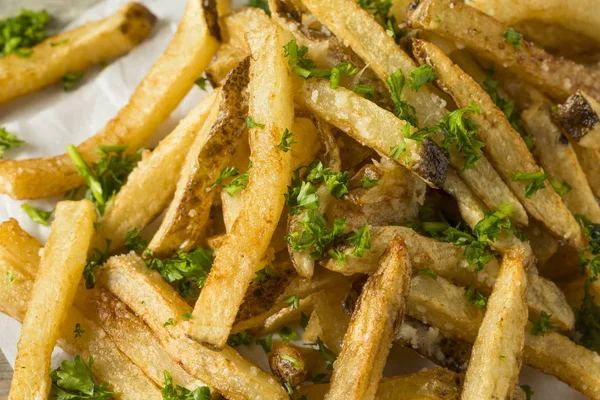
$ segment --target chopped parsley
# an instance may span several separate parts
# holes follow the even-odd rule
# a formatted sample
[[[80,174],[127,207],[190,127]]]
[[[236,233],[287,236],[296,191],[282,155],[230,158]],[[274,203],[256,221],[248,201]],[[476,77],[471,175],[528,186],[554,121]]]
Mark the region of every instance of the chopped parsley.
[[[355,76],[359,72],[359,68],[355,67],[351,62],[345,61],[338,64],[331,69],[330,78],[329,76],[330,82],[330,89],[337,89],[339,86],[339,78],[343,75],[350,77]]]
[[[282,359],[287,361],[291,363],[298,368],[302,366],[302,364],[297,359],[286,354],[281,354],[280,356]]]
[[[67,38],[56,42],[50,42],[50,46],[52,47],[55,47],[63,45],[69,42],[69,39]]]
[[[581,227],[584,233],[590,240],[586,250],[595,255],[600,254],[600,224],[596,224],[589,220],[585,215],[578,214],[574,216]]]
[[[268,16],[271,16],[271,14],[267,0],[249,0],[247,6],[250,7],[259,8],[263,10]]]
[[[477,223],[474,228],[474,233],[479,241],[496,241],[502,232],[509,234],[515,234],[516,229],[508,216],[509,216],[512,211],[512,205],[509,203],[501,203],[495,211],[484,211],[484,218]]]
[[[232,347],[237,347],[242,345],[246,345],[250,344],[253,340],[253,336],[248,333],[244,331],[234,334],[230,334],[227,341],[227,344]]]
[[[395,105],[395,114],[398,118],[406,121],[414,126],[418,126],[418,121],[415,108],[407,102],[402,99],[402,94],[406,81],[404,75],[400,69],[399,69],[388,77],[386,81],[389,87],[392,100]]]
[[[259,283],[263,283],[276,278],[277,276],[275,272],[271,266],[265,266],[264,268],[256,272],[256,278],[253,279],[253,282]]]
[[[336,218],[331,229],[328,226],[327,219],[316,210],[308,210],[297,224],[305,229],[301,232],[293,232],[285,238],[291,244],[293,251],[309,250],[312,258],[317,259],[322,255],[328,245],[345,233],[346,229],[346,224],[344,219]]]
[[[300,298],[297,295],[293,295],[284,300],[285,303],[293,307],[293,309],[298,309],[299,305]]]
[[[81,323],[76,323],[74,333],[74,338],[78,338],[82,336],[82,335],[85,331],[82,328],[80,324]]]
[[[356,84],[352,89],[354,92],[363,96],[368,99],[372,98],[374,94],[374,88],[372,85],[364,84]]]
[[[466,289],[464,295],[467,301],[471,304],[481,309],[485,309],[487,305],[487,299],[485,296],[475,289],[473,282]]]
[[[267,337],[260,339],[259,338],[255,343],[261,346],[266,354],[270,353],[272,349],[272,335],[267,336]]]
[[[330,194],[338,198],[340,198],[348,192],[348,185],[350,180],[349,171],[339,172],[334,172],[329,168],[324,167],[321,161],[316,160],[309,166],[309,170],[306,179],[307,182],[314,184],[325,182],[327,184]]]
[[[428,277],[434,280],[437,280],[437,276],[433,271],[431,268],[427,268],[423,269],[419,269],[418,273],[419,275]]]
[[[164,375],[165,384],[161,392],[163,400],[211,400],[210,391],[209,387],[205,386],[201,386],[192,391],[184,387],[177,385],[173,385],[173,380],[169,372],[165,370]]]
[[[95,151],[101,155],[100,161],[92,163],[91,168],[87,163],[74,145],[68,145],[67,152],[79,175],[84,179],[87,186],[85,197],[94,203],[100,215],[103,215],[107,203],[117,194],[120,189],[126,182],[128,176],[141,158],[141,149],[134,153],[130,154],[125,154],[125,150],[129,147],[126,145],[102,146],[97,147]]]
[[[279,331],[279,335],[282,341],[286,342],[287,343],[290,341],[298,339],[298,334],[290,328],[286,326],[283,326]]]
[[[189,312],[187,312],[182,314],[182,318],[189,320],[189,319],[193,319],[193,314]]]
[[[50,14],[46,10],[42,10],[38,12],[25,9],[22,9],[20,13],[13,17],[0,19],[0,55],[5,56],[9,54],[14,54],[19,57],[26,58],[30,56],[33,52],[32,47],[46,39],[47,36],[44,30],[51,18]]]
[[[21,146],[24,142],[23,140],[19,140],[15,134],[9,132],[4,128],[0,126],[0,159],[3,159],[5,151],[14,148]]]
[[[379,185],[379,183],[377,179],[370,178],[366,176],[362,176],[364,177],[361,180],[361,187],[364,188],[369,188],[374,187]]]
[[[389,11],[392,5],[392,0],[358,0],[359,6],[372,14],[375,19],[384,29],[387,35],[394,39],[397,42],[399,38],[406,34],[403,30],[396,30],[396,25],[395,16],[389,15]]]
[[[255,122],[251,116],[247,116],[245,122],[246,120],[246,125],[248,129],[257,128],[255,127],[261,128],[265,128],[265,124],[262,124]]]
[[[291,132],[286,128],[282,135],[282,138],[280,142],[277,147],[284,152],[288,152],[290,149],[292,144],[298,143],[292,140],[293,133]]]
[[[284,54],[288,59],[288,64],[296,74],[306,79],[313,77],[329,77],[331,73],[331,70],[317,69],[314,61],[306,56],[308,52],[308,49],[305,45],[299,48],[295,40],[292,40],[285,45],[284,46]]]
[[[175,256],[165,259],[161,259],[154,257],[151,251],[147,250],[143,253],[146,259],[146,264],[148,268],[158,271],[165,280],[171,284],[177,284],[177,289],[182,297],[186,297],[197,294],[202,288],[210,271],[214,259],[212,250],[200,247],[188,253],[180,251]]]
[[[561,196],[563,196],[570,192],[572,188],[567,182],[563,181],[562,183],[559,181],[551,177],[548,178],[548,179],[555,192]]]
[[[525,197],[529,199],[539,190],[545,188],[545,184],[544,183],[548,176],[541,168],[539,171],[527,173],[523,173],[518,171],[513,174],[512,179],[514,181],[529,181],[529,182],[525,189]]]
[[[211,184],[210,188],[213,188],[218,185],[224,180],[230,177],[234,177],[239,175],[239,170],[235,167],[226,167],[221,170],[219,177]]]
[[[75,355],[73,362],[66,360],[62,361],[60,367],[50,372],[50,376],[52,381],[51,394],[57,400],[86,399],[100,400],[109,399],[117,394],[109,391],[107,385],[95,383],[92,375],[93,357],[90,356],[87,365],[82,359],[80,355]]]
[[[390,148],[390,157],[394,159],[399,159],[402,153],[406,152],[406,144],[405,142],[401,142],[401,143],[397,145]],[[405,125],[408,126],[408,125],[409,124]]]
[[[25,212],[29,217],[33,221],[37,223],[45,226],[49,226],[50,224],[49,220],[54,211],[55,210],[48,211],[44,211],[33,207],[25,203],[21,205],[21,210]]]
[[[505,355],[501,355],[499,356],[500,360],[504,361],[506,358],[506,356]]]
[[[126,240],[124,244],[129,250],[145,250],[148,244],[147,241],[142,238],[140,233],[137,228],[133,228],[127,232],[126,236]]]
[[[94,288],[96,283],[95,274],[98,269],[108,260],[109,254],[110,244],[110,240],[106,240],[106,248],[105,253],[96,248],[93,249],[89,255],[88,253],[87,261],[83,271],[83,275],[85,282],[86,288],[90,289]]]
[[[434,82],[437,78],[436,74],[431,66],[427,64],[424,64],[417,68],[413,69],[410,73],[410,78],[407,83],[408,87],[417,92],[424,85],[430,82]]]
[[[301,312],[301,318],[299,323],[302,328],[304,329],[307,327],[310,317],[311,316],[304,313],[305,312]]]
[[[371,237],[370,228],[366,222],[361,228],[353,234],[347,239],[348,243],[355,247],[354,248],[352,254],[356,256],[360,257],[364,256],[365,251],[371,249]]]
[[[521,389],[525,392],[526,398],[525,400],[532,400],[532,397],[535,392],[533,391],[529,385],[520,385]]]
[[[522,45],[521,42],[523,35],[512,28],[507,28],[504,32],[503,34],[504,40],[514,46],[517,50],[520,50]]]
[[[175,325],[174,320],[173,318],[169,318],[163,325],[163,327],[172,326],[174,326]]]
[[[202,90],[205,91],[207,90],[206,86],[207,80],[207,78],[203,77],[198,77],[200,78],[196,79],[194,83]]]
[[[68,72],[61,78],[63,85],[63,89],[68,92],[74,90],[83,77],[84,73],[82,72]]]
[[[13,273],[11,271],[7,271],[5,274],[5,279],[7,283],[12,284],[15,280]]]
[[[595,304],[594,297],[589,290],[592,282],[596,280],[600,269],[600,258],[595,256],[594,260],[588,261],[588,276],[585,281],[584,288],[584,297],[579,310],[576,310],[576,322],[575,327],[581,336],[579,340],[580,344],[587,348],[600,354],[600,308]]]
[[[535,321],[531,330],[531,334],[535,336],[543,336],[547,334],[549,330],[552,326],[550,319],[552,315],[547,313],[542,310],[539,319]]]
[[[329,364],[328,368],[331,369],[333,368],[333,363],[337,360],[337,356],[333,351],[326,347],[320,337],[317,337],[317,342],[311,345],[316,345],[317,349],[321,356],[323,360],[327,362]]]
[[[250,162],[247,169],[246,173],[240,175],[231,180],[228,184],[223,186],[223,190],[231,196],[233,196],[240,191],[245,189],[247,185],[249,180],[250,170],[253,164]]]

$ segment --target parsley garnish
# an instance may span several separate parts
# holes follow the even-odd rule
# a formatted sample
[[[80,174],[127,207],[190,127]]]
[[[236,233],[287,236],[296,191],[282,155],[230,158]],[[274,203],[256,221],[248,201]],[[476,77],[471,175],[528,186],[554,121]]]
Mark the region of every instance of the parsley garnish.
[[[208,90],[206,88],[207,78],[203,77],[198,77],[200,78],[196,79],[194,83],[202,90],[204,91]]]
[[[500,360],[505,360],[506,356],[505,358],[505,355],[501,355],[499,356]]]
[[[600,224],[596,224],[589,220],[585,215],[577,214],[575,217],[577,221],[583,229],[584,233],[590,240],[590,241],[586,250],[590,252],[594,255],[600,254]]]
[[[29,217],[33,221],[37,223],[41,224],[45,226],[49,226],[50,224],[49,220],[54,210],[48,211],[47,212],[33,207],[25,203],[21,205],[21,210],[25,212]]]
[[[250,171],[252,164],[250,161],[246,173],[243,174],[236,177],[229,182],[229,184],[223,186],[223,190],[231,196],[233,196],[240,191],[245,189],[248,183]]]
[[[169,318],[163,325],[163,327],[172,326],[174,326],[175,325],[174,320],[173,318]]]
[[[189,312],[187,312],[182,314],[182,318],[183,318],[188,320],[193,318],[193,314]]]
[[[146,249],[148,242],[142,238],[140,233],[137,228],[133,228],[127,232],[126,236],[126,240],[124,244],[129,250],[142,250]]]
[[[182,297],[186,297],[194,294],[203,287],[212,265],[214,259],[212,250],[200,247],[188,253],[179,250],[176,256],[166,259],[154,258],[152,252],[148,250],[143,253],[146,258],[146,264],[148,268],[158,271],[167,282],[178,285],[178,290]]]
[[[406,144],[405,142],[401,142],[401,143],[397,145],[390,148],[390,157],[394,159],[399,159],[400,155],[404,152],[406,151]]]
[[[402,99],[402,94],[405,84],[405,78],[400,68],[389,76],[386,81],[390,90],[391,97],[395,105],[395,115],[399,118],[406,121],[412,125],[417,127],[418,122],[415,108]]]
[[[308,49],[305,45],[299,48],[295,40],[292,40],[285,45],[284,46],[284,54],[288,59],[288,64],[295,73],[306,79],[313,77],[329,77],[331,73],[331,70],[324,70],[316,68],[315,62],[311,59],[307,58]]]
[[[284,300],[285,303],[293,307],[293,309],[298,309],[299,305],[300,298],[297,295],[293,295]]]
[[[410,80],[406,83],[413,91],[417,92],[421,87],[427,83],[435,81],[437,77],[432,67],[428,64],[424,64],[417,68],[413,69],[410,73]]]
[[[290,328],[286,326],[284,326],[280,329],[279,333],[280,339],[287,343],[289,342],[289,341],[298,339],[298,337],[297,333]]]
[[[85,283],[87,289],[91,289],[95,287],[95,274],[98,269],[107,261],[109,256],[110,240],[106,240],[106,249],[104,253],[95,247],[90,254],[88,254],[87,260],[86,264],[84,268],[83,275]]]
[[[339,172],[332,172],[330,168],[325,168],[320,160],[316,160],[311,164],[305,181],[315,184],[324,182],[327,184],[330,194],[338,198],[340,198],[348,192],[347,186],[350,180],[349,171]]]
[[[60,46],[69,42],[69,39],[67,38],[56,42],[50,42],[50,46],[53,47],[55,47]]]
[[[318,351],[323,359],[325,361],[329,364],[328,368],[331,369],[333,368],[333,363],[337,360],[337,356],[333,351],[326,347],[320,337],[317,337],[317,342],[311,345],[315,345],[318,347]]]
[[[389,15],[389,11],[392,5],[392,0],[357,0],[360,7],[370,12],[379,24],[380,23],[385,30],[387,35],[394,39],[396,41],[406,33],[402,30],[396,30],[395,27],[396,24],[395,17]]]
[[[21,146],[25,142],[18,139],[16,135],[7,131],[5,128],[1,127],[0,130],[0,159],[3,159],[4,152],[9,149]]]
[[[250,7],[259,8],[263,10],[268,16],[271,16],[271,14],[267,0],[249,0],[247,5]]]
[[[256,340],[256,344],[260,345],[263,349],[266,354],[270,353],[272,349],[272,334],[264,338]]]
[[[201,386],[192,391],[189,390],[184,387],[178,385],[174,386],[172,378],[169,372],[165,370],[164,375],[165,385],[162,390],[162,396],[163,400],[210,400],[210,391],[209,387],[205,386]]]
[[[364,256],[365,251],[371,249],[371,239],[370,228],[366,222],[361,228],[353,234],[347,239],[348,243],[354,246],[352,254],[356,256],[360,257]]]
[[[64,91],[70,91],[74,90],[84,75],[83,72],[68,72],[61,78],[63,85],[63,87]]]
[[[84,332],[85,332],[82,328],[80,324],[81,323],[76,323],[74,333],[74,338],[76,338],[81,337]]]
[[[518,171],[513,174],[512,179],[514,181],[530,181],[526,187],[525,192],[525,198],[531,198],[539,190],[545,188],[544,182],[548,177],[548,175],[544,173],[543,169],[540,169],[539,171],[527,173],[523,173]]]
[[[253,336],[248,333],[244,331],[238,333],[229,335],[227,342],[228,345],[232,347],[237,347],[241,345],[246,345],[250,344],[253,340]]]
[[[218,185],[224,180],[229,177],[233,177],[239,175],[238,169],[235,167],[226,167],[221,170],[219,177],[214,181],[210,187],[211,188],[213,188]]]
[[[529,385],[520,385],[521,389],[525,392],[526,398],[525,400],[532,400],[532,397],[535,392],[533,391]]]
[[[305,329],[307,326],[310,318],[311,317],[303,312],[301,312],[301,318],[299,323],[302,328]]]
[[[277,276],[272,267],[270,266],[265,266],[264,268],[256,272],[256,278],[253,279],[253,282],[259,283],[263,283],[276,278]]]
[[[255,127],[261,128],[265,128],[265,124],[262,124],[255,122],[251,116],[247,116],[245,122],[246,120],[246,125],[248,129],[257,128]]]
[[[291,362],[294,366],[299,367],[303,366],[302,365],[297,359],[286,354],[281,354],[280,357],[284,360]],[[290,392],[291,393],[294,391]]]
[[[44,30],[51,18],[48,12],[44,10],[37,12],[25,9],[23,9],[17,16],[9,18],[0,19],[0,53],[3,57],[11,53],[23,58],[29,57],[32,53],[31,47],[46,39],[46,34]]]
[[[5,278],[7,282],[7,283],[12,284],[15,280],[13,273],[11,271],[7,271],[5,274]]]
[[[486,211],[484,214],[484,218],[477,223],[474,228],[474,233],[479,241],[496,241],[502,232],[503,231],[509,234],[515,234],[516,229],[508,216],[512,211],[512,205],[509,203],[501,203],[495,211]]]
[[[356,84],[352,89],[354,92],[363,96],[368,99],[372,99],[374,92],[374,88],[372,85],[364,84]]]
[[[91,167],[86,163],[82,156],[74,145],[68,145],[67,152],[79,175],[83,177],[88,188],[85,193],[85,197],[94,203],[100,215],[103,215],[107,203],[117,194],[120,189],[126,182],[128,176],[141,158],[141,150],[131,154],[124,154],[128,145],[98,146],[95,151],[101,155],[100,161],[92,163]]]
[[[426,268],[424,269],[419,269],[418,274],[422,276],[426,276],[429,277],[434,280],[437,280],[437,276],[433,271],[431,268]]]
[[[567,182],[563,181],[562,183],[555,179],[551,177],[548,178],[548,179],[555,192],[561,196],[563,196],[570,192],[572,188]]]
[[[343,263],[348,259],[348,255],[344,253],[340,250],[336,249],[329,249],[328,254],[332,257],[338,261],[338,263]]]
[[[552,326],[550,319],[552,315],[545,312],[546,311],[542,311],[539,319],[535,321],[531,330],[531,334],[535,336],[544,336]]]
[[[292,140],[293,133],[291,132],[286,128],[282,135],[282,138],[280,142],[277,147],[284,152],[288,152],[290,150],[291,146],[291,145],[297,143]]]
[[[298,224],[305,229],[301,232],[294,232],[286,237],[292,247],[293,251],[309,250],[312,258],[317,259],[322,255],[326,247],[336,239],[343,235],[346,229],[345,219],[336,218],[331,229],[328,228],[327,219],[316,210],[308,210]]]
[[[330,78],[329,76],[330,82],[330,89],[337,89],[339,86],[339,80],[342,75],[345,75],[349,77],[355,76],[359,72],[359,68],[355,67],[351,62],[345,61],[338,64],[331,69]]]
[[[52,371],[50,375],[52,382],[51,394],[58,400],[88,399],[93,400],[102,400],[111,398],[117,394],[109,391],[107,385],[95,383],[92,374],[93,357],[90,357],[87,365],[82,359],[80,355],[76,355],[72,362],[67,360],[62,361],[60,367]]]
[[[466,288],[464,295],[468,302],[476,307],[484,309],[487,305],[487,299],[485,296],[475,289],[473,282]]]
[[[523,37],[523,35],[512,28],[508,28],[504,31],[503,36],[505,40],[505,41],[513,45],[517,50],[521,49],[521,41]]]
[[[600,257],[584,261],[588,268],[588,276],[585,281],[584,288],[584,297],[579,310],[576,311],[576,329],[581,335],[579,342],[585,347],[600,354],[600,308],[596,306],[593,296],[590,291],[591,283],[596,280],[600,269]]]
[[[379,185],[379,183],[377,179],[373,179],[366,176],[362,176],[364,177],[361,180],[361,187],[364,188],[369,188],[374,187]]]

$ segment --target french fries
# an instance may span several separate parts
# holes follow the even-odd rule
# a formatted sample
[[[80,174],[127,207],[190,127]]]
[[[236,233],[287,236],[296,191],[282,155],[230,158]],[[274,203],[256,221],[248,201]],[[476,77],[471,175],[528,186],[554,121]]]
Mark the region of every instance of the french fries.
[[[260,399],[288,399],[285,390],[276,383],[274,379],[243,358],[234,350],[226,346],[220,351],[211,350],[186,337],[186,326],[191,322],[183,315],[190,315],[191,308],[160,276],[156,271],[149,270],[140,257],[132,254],[126,256],[112,257],[101,271],[100,282],[145,322],[157,337],[174,362],[178,363],[190,375],[205,382],[212,388],[227,397],[233,399],[255,398]]]
[[[527,182],[513,180],[516,173],[532,173],[541,171],[539,167],[528,150],[522,138],[512,127],[504,115],[495,105],[486,92],[457,66],[437,47],[429,43],[416,39],[413,42],[413,51],[421,64],[429,64],[437,74],[438,81],[452,96],[460,107],[466,107],[473,102],[479,106],[481,113],[472,116],[479,126],[478,135],[485,144],[486,153],[490,156],[491,162],[525,207],[535,218],[543,223],[558,238],[570,241],[575,248],[583,248],[581,232],[574,218],[548,182],[545,186],[532,194],[526,192]],[[513,157],[507,162],[507,152]]]
[[[283,384],[287,383],[293,388],[299,386],[307,377],[306,365],[299,350],[286,343],[278,342],[273,344],[272,351],[268,353],[269,367],[274,374]]]
[[[129,151],[134,151],[143,145],[180,102],[209,63],[218,48],[220,35],[214,3],[204,3],[199,0],[189,0],[186,10],[176,33],[164,54],[158,59],[132,95],[127,105],[99,132],[81,144],[77,148],[87,163],[97,161],[99,156],[94,149],[100,145],[129,145]],[[8,160],[0,162],[0,193],[6,194],[16,199],[29,199],[61,195],[83,183],[68,155],[64,154],[59,156],[21,160]]]
[[[404,304],[410,280],[411,268],[405,244],[400,238],[395,238],[391,242],[387,250],[382,257],[377,271],[371,275],[364,286],[351,319],[341,352],[334,365],[330,389],[325,399],[374,399],[392,343],[395,328],[401,323],[404,310]]]
[[[219,102],[218,113],[210,114],[189,151],[184,164],[174,197],[159,228],[149,245],[149,249],[156,255],[168,256],[178,250],[191,251],[197,247],[205,237],[209,214],[215,192],[213,185],[222,169],[226,167],[238,144],[241,137],[246,131],[245,119],[248,114],[245,92],[248,81],[249,58],[248,57],[228,74],[227,80],[221,88],[217,101]]]
[[[504,24],[480,11],[461,2],[448,0],[423,0],[417,2],[415,6],[410,8],[406,18],[409,26],[430,31],[463,44],[478,55],[499,65],[537,87],[555,100],[563,101],[577,90],[583,90],[595,98],[600,98],[600,77],[582,66],[567,60],[551,56],[544,51],[523,40],[517,40],[514,45],[505,40],[504,35],[508,28]]]
[[[92,236],[95,219],[95,210],[91,202],[85,200],[78,202],[61,202],[57,205],[56,218],[52,225],[51,235],[45,247],[40,263],[39,273],[33,288],[31,301],[23,322],[23,326],[19,342],[14,375],[8,399],[45,398],[49,395],[51,387],[50,372],[50,359],[52,351],[60,334],[60,327],[64,323],[68,310],[72,304],[85,263],[86,256]]]
[[[584,92],[580,90],[568,98],[564,104],[558,105],[557,109],[553,114],[555,120],[562,129],[564,133],[583,147],[596,149],[600,149],[600,103],[588,95]]]
[[[525,338],[525,327],[527,323],[527,310],[525,302],[525,293],[527,284],[523,264],[523,256],[522,251],[508,251],[504,256],[497,279],[487,305],[487,309],[476,338],[466,374],[461,399],[506,398],[512,393],[517,382],[522,360],[522,354]]]
[[[45,40],[32,48],[32,54],[28,57],[20,57],[15,54],[5,56],[0,59],[0,85],[3,89],[0,95],[0,105],[19,97],[60,81],[63,76],[69,72],[78,72],[83,71],[93,65],[125,53],[132,49],[149,35],[157,19],[146,7],[141,4],[131,2],[124,5],[113,15],[99,21],[89,23]]]
[[[600,197],[600,171],[596,167],[600,161],[600,150],[587,148],[580,146],[576,143],[572,143],[573,148],[577,154],[577,158],[586,176],[591,189],[596,197]]]
[[[126,183],[108,204],[104,214],[100,219],[98,228],[94,237],[94,248],[101,248],[105,246],[106,240],[110,240],[111,249],[118,249],[126,239],[127,232],[133,229],[141,230],[146,226],[167,207],[168,202],[172,199],[185,157],[185,151],[190,148],[196,135],[201,129],[213,109],[215,100],[221,89],[217,89],[190,112],[166,138],[162,140],[148,158],[139,162],[135,169],[130,174]]]
[[[264,124],[264,128],[259,126],[250,130],[251,159],[253,163],[248,184],[242,195],[243,208],[217,255],[211,271],[194,309],[194,318],[191,322],[188,333],[193,339],[223,349],[246,290],[255,272],[263,267],[257,263],[266,251],[284,206],[284,195],[291,177],[291,153],[278,149],[284,130],[292,126],[294,113],[290,72],[283,57],[282,47],[286,42],[284,33],[276,24],[248,36],[253,58],[250,68],[251,81],[249,87],[249,115],[257,124]]]

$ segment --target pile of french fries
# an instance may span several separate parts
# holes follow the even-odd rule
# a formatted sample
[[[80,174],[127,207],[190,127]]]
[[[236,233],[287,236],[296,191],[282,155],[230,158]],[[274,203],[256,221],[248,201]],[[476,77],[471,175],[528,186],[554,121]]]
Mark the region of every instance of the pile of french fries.
[[[518,386],[522,363],[559,379],[590,398],[600,399],[600,259],[600,77],[584,45],[565,49],[564,34],[588,44],[600,40],[600,10],[594,2],[475,0],[268,0],[269,12],[251,6],[231,11],[227,0],[190,0],[172,41],[115,118],[96,134],[61,156],[0,162],[0,192],[15,199],[45,198],[87,185],[87,199],[58,202],[48,242],[43,246],[11,219],[0,224],[0,291],[0,311],[23,323],[10,395],[10,400],[59,398],[72,389],[51,370],[50,357],[55,344],[87,363],[104,398],[127,399],[531,399],[530,388]],[[0,57],[0,104],[58,81],[66,70],[80,71],[103,59],[124,53],[148,35],[156,18],[140,4],[127,4],[114,16],[70,31],[34,46],[32,58]],[[117,192],[104,198],[89,166],[101,161],[106,146],[121,146],[128,155],[140,149],[203,74],[214,88],[152,151],[146,151]],[[384,365],[405,362],[389,356],[393,344],[410,348],[439,366],[404,376],[383,377]],[[235,346],[261,344],[271,369],[264,371],[238,353]],[[545,25],[557,38],[536,35],[530,21]],[[68,41],[57,56],[48,44],[58,39]],[[145,228],[158,219],[157,232]]]

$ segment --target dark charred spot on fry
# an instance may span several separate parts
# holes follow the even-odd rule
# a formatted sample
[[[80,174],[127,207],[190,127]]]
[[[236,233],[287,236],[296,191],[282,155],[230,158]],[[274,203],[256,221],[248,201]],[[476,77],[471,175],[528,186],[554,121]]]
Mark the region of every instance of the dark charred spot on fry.
[[[444,153],[433,141],[428,138],[424,140],[419,154],[421,159],[415,167],[414,170],[419,176],[436,187],[441,187],[445,181],[447,175],[449,162],[447,157]]]
[[[564,104],[558,105],[557,109],[551,114],[562,130],[573,139],[578,140],[587,134],[589,130],[593,128],[600,123],[600,119],[598,115],[594,110],[590,104],[579,91],[568,98]]]
[[[218,17],[217,4],[216,0],[202,0],[202,6],[204,10],[204,14],[208,29],[211,35],[215,38],[220,42],[222,41],[222,37],[220,27],[218,21]]]

